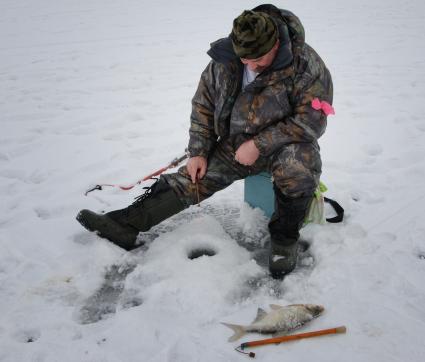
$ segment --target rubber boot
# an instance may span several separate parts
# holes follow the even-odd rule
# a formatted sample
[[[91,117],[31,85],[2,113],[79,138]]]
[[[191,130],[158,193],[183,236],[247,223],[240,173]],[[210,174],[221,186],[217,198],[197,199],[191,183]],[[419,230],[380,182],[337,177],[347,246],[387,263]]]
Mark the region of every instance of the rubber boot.
[[[88,230],[93,232],[126,250],[131,250],[140,246],[140,244],[136,245],[137,236],[140,232],[147,231],[152,227],[164,220],[183,210],[184,206],[171,187],[163,179],[159,179],[156,183],[149,187],[145,193],[137,198],[135,202],[126,208],[109,212],[105,214],[98,214],[89,210],[84,209],[79,212],[76,218],[78,222]]]
[[[297,262],[299,248],[298,241],[300,235],[299,231],[302,226],[312,199],[312,195],[295,198],[285,197],[275,186],[275,212],[272,217],[269,226],[271,237],[271,245],[269,257],[269,270],[273,278],[280,279],[295,269]]]

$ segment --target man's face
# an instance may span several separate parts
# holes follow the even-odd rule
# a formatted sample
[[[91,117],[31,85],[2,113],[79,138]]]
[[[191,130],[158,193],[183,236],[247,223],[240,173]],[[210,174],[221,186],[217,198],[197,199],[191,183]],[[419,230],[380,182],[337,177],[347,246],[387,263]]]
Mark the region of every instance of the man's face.
[[[270,51],[264,55],[260,57],[255,59],[241,58],[240,59],[243,64],[247,65],[250,70],[255,72],[260,73],[270,66],[275,58],[279,47],[279,41],[276,42],[276,43]]]

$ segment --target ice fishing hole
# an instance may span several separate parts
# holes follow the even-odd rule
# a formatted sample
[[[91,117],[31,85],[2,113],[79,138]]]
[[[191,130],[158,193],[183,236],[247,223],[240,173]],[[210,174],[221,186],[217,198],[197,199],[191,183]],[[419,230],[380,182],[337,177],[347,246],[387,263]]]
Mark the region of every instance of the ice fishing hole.
[[[212,256],[216,255],[216,251],[211,248],[203,247],[199,247],[201,248],[196,248],[190,251],[188,255],[188,258],[192,260],[200,257],[205,255],[206,256]]]

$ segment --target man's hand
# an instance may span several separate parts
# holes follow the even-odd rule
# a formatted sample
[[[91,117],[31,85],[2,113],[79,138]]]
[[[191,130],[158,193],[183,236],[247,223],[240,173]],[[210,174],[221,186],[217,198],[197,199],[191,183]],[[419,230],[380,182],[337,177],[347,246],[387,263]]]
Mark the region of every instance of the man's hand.
[[[250,140],[245,142],[236,150],[235,157],[236,161],[243,165],[248,166],[249,166],[255,163],[255,162],[258,158],[260,154],[258,149],[255,144],[253,140]]]
[[[190,157],[188,161],[186,167],[189,174],[193,183],[196,183],[196,181],[203,178],[206,172],[207,168],[207,160],[205,157],[199,156],[195,156],[197,157]]]

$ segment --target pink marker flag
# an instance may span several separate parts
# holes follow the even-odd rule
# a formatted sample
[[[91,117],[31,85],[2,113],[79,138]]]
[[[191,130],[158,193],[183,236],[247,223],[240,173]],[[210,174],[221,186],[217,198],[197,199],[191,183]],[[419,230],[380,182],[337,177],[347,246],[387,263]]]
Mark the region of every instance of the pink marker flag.
[[[329,103],[325,101],[321,101],[317,98],[314,98],[311,103],[312,108],[316,110],[322,110],[323,112],[326,116],[330,115],[334,115],[335,113],[334,109]]]

